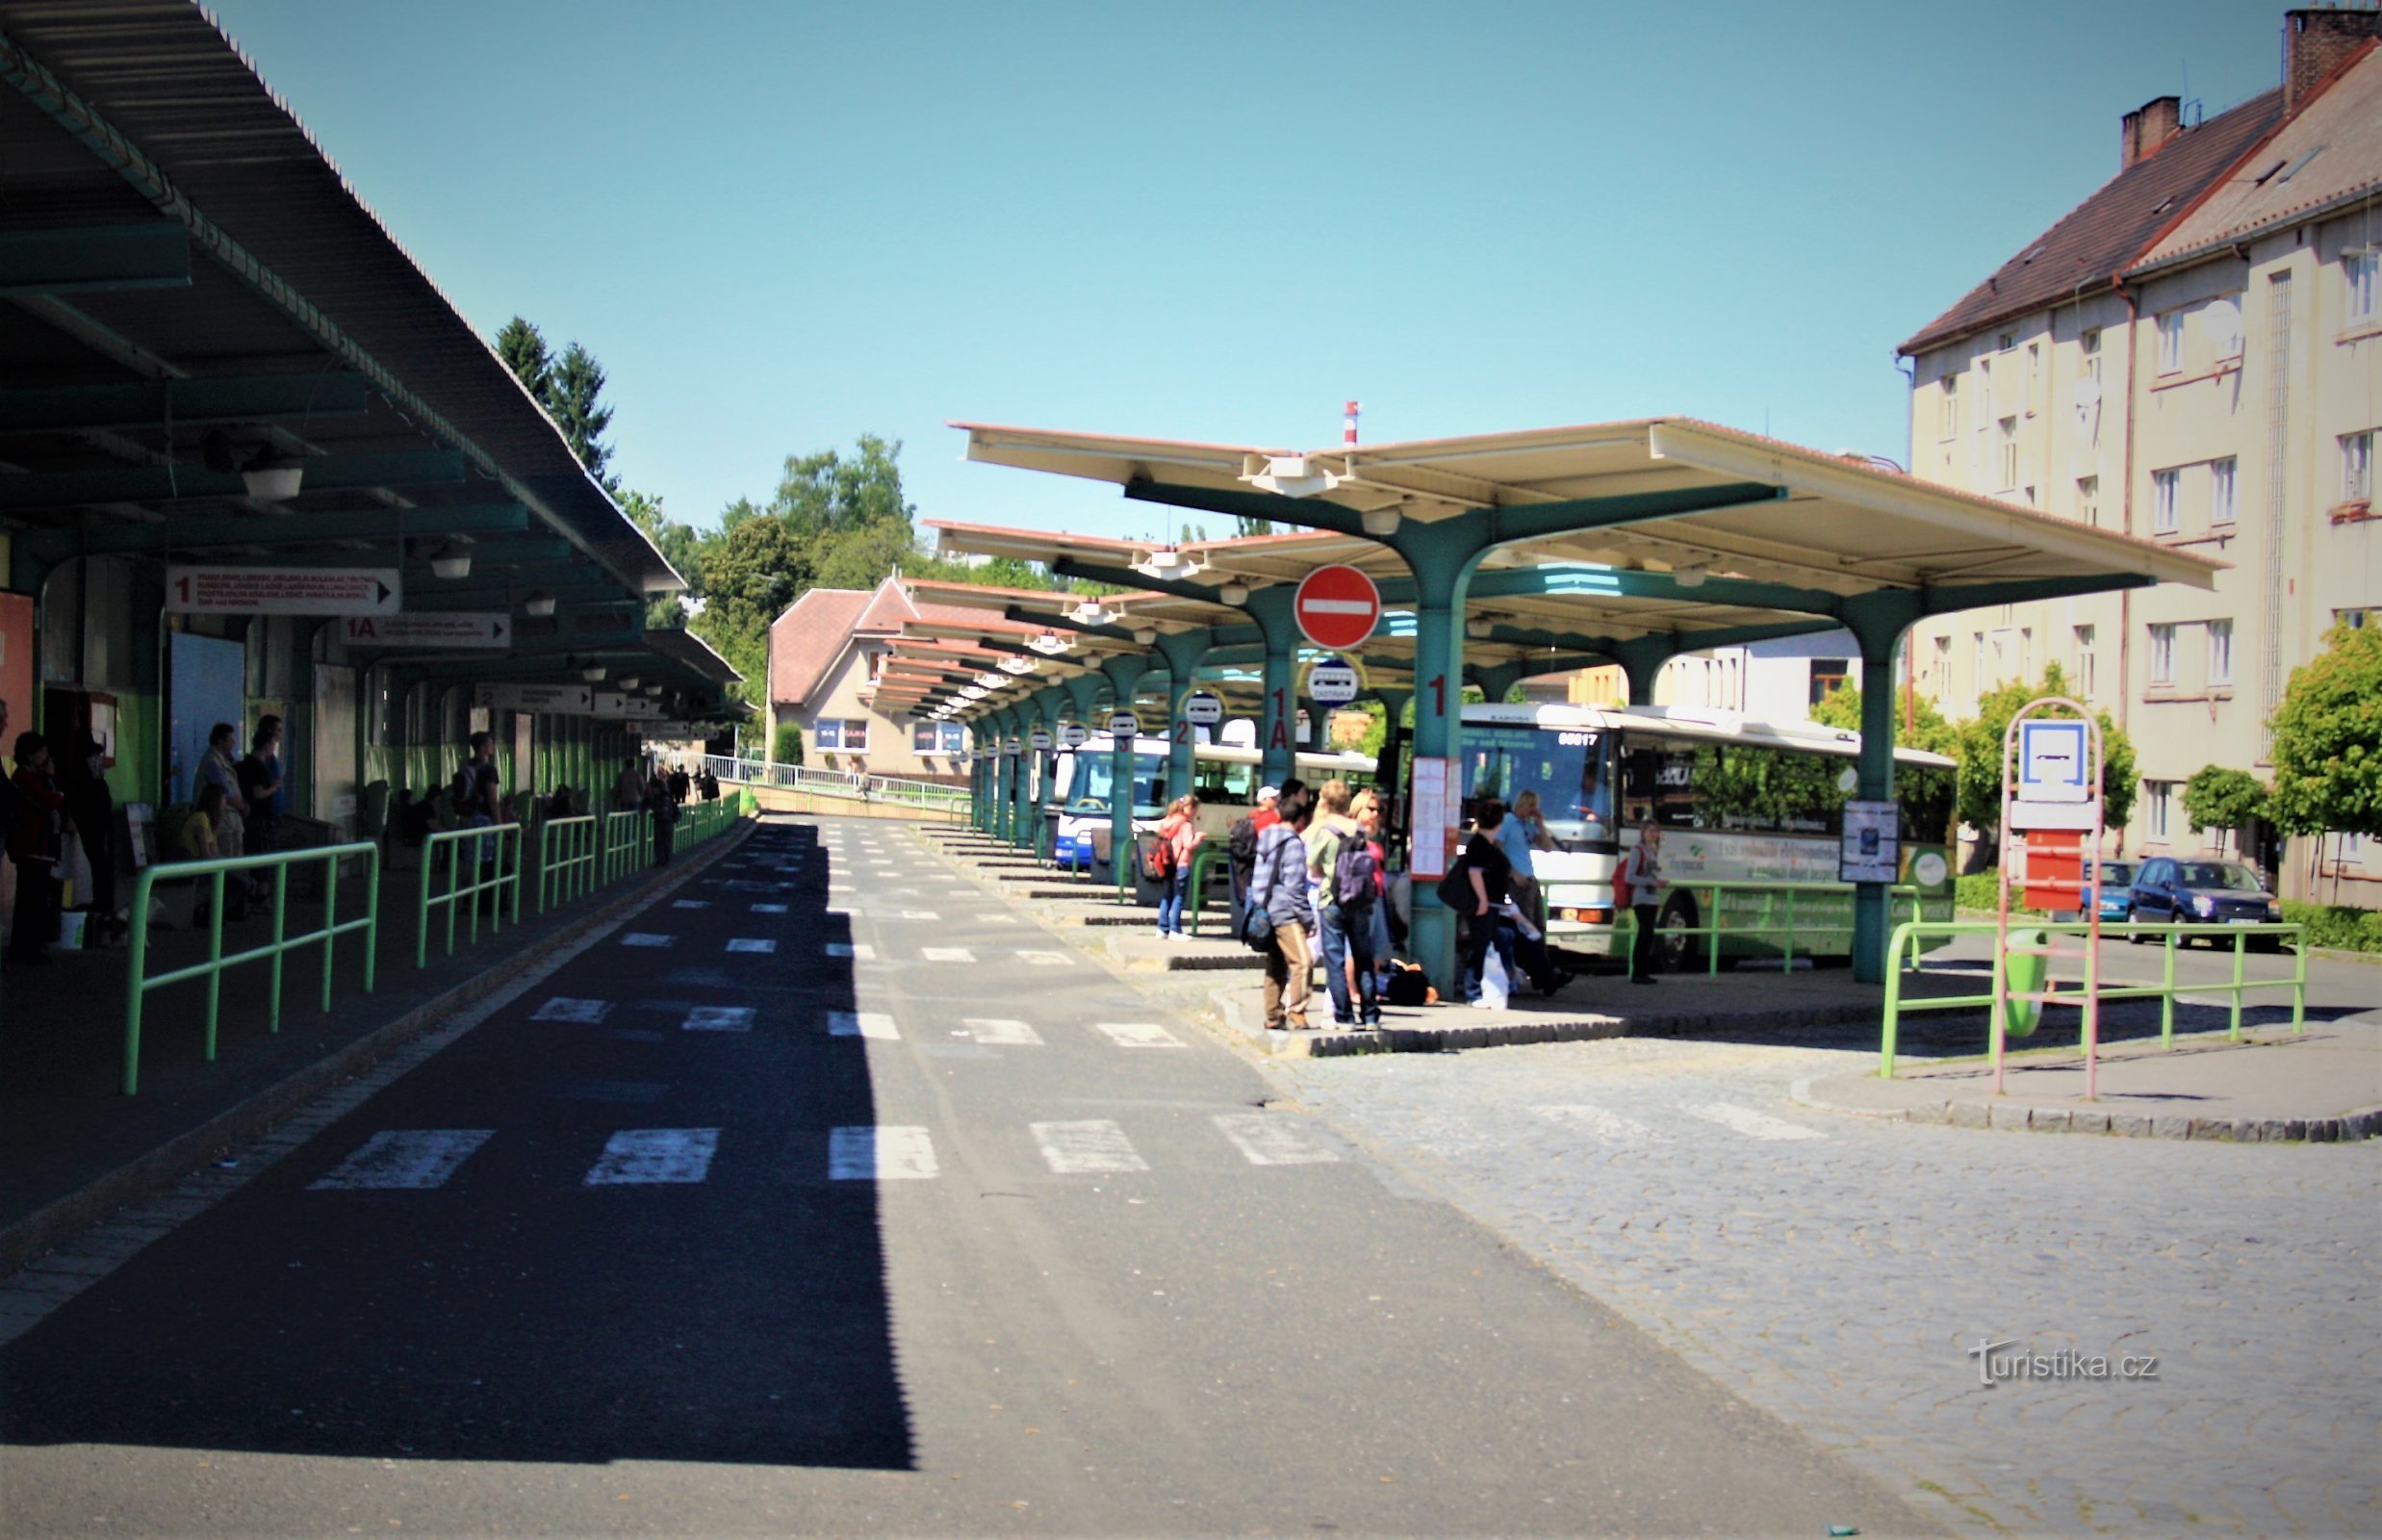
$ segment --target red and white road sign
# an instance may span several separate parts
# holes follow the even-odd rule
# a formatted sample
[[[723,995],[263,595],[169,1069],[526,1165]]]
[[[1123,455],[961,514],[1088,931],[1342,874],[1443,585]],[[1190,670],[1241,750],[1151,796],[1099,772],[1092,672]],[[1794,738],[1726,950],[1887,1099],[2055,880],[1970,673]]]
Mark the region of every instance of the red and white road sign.
[[[1342,563],[1319,567],[1300,581],[1294,594],[1293,614],[1301,632],[1318,646],[1337,651],[1355,647],[1371,635],[1381,619],[1382,602],[1374,582],[1359,569]]]

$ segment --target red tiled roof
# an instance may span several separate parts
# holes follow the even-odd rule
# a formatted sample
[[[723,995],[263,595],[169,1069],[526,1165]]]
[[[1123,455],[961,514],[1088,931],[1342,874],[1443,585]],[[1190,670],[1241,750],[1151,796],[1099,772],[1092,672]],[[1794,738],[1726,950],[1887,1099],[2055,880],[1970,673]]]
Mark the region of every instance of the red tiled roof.
[[[868,591],[814,588],[805,593],[770,626],[771,692],[775,704],[801,706],[841,652],[873,598]]]
[[[2120,172],[1898,348],[1903,355],[1916,354],[2004,321],[2109,288],[2113,275],[2129,267],[2171,227],[2276,125],[2283,113],[2283,92],[2278,87],[2174,136],[2152,154]]]
[[[896,579],[889,578],[880,583],[854,628],[856,631],[888,634],[897,632],[909,621],[919,617],[909,598]]]

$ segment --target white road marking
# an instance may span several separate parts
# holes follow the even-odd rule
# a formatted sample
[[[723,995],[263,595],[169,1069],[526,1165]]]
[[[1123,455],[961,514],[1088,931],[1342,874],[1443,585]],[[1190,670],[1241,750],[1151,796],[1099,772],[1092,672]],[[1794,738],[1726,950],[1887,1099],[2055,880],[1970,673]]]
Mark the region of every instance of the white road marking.
[[[1184,1048],[1189,1046],[1161,1024],[1146,1022],[1098,1022],[1093,1024],[1094,1030],[1106,1036],[1120,1048]]]
[[[1597,1106],[1580,1104],[1534,1106],[1530,1109],[1534,1114],[1553,1121],[1581,1125],[1601,1139],[1613,1143],[1642,1142],[1651,1138],[1652,1131],[1648,1125]]]
[[[677,938],[669,935],[651,933],[629,933],[622,936],[621,944],[631,947],[652,947],[666,948],[674,945]]]
[[[788,906],[777,903],[754,903],[749,906],[750,912],[781,914],[788,912]]]
[[[684,1031],[750,1032],[753,1028],[756,1012],[752,1007],[698,1007],[692,1009],[681,1024]]]
[[[721,1130],[715,1128],[667,1129],[621,1130],[612,1135],[596,1166],[586,1174],[583,1185],[693,1184],[704,1181],[716,1151]]]
[[[1032,1123],[1030,1128],[1048,1168],[1056,1174],[1088,1174],[1149,1170],[1117,1122],[1097,1119]]]
[[[730,937],[724,948],[730,953],[774,953],[777,942],[771,938],[750,937]]]
[[[875,961],[873,946],[867,943],[826,943],[824,950],[825,956],[832,959],[852,959],[858,961]]]
[[[994,913],[976,917],[980,923],[1009,925],[1013,925],[1021,923],[1015,915]]]
[[[928,1128],[913,1126],[849,1126],[831,1129],[829,1150],[829,1177],[832,1180],[931,1179],[939,1175],[939,1167]]]
[[[1028,950],[1015,953],[1016,958],[1030,964],[1045,966],[1063,966],[1072,965],[1072,960],[1059,952]]]
[[[1710,1103],[1686,1108],[1691,1115],[1726,1127],[1754,1139],[1768,1141],[1821,1140],[1827,1137],[1819,1131],[1749,1109],[1727,1103]]]
[[[1340,1158],[1336,1152],[1307,1141],[1293,1124],[1277,1115],[1254,1112],[1215,1116],[1213,1121],[1251,1165],[1269,1166],[1336,1163]]]
[[[922,960],[931,962],[967,963],[975,961],[973,951],[963,947],[927,947],[922,949]]]
[[[681,899],[674,902],[672,906],[675,910],[697,911],[707,909],[710,905],[708,900]]]
[[[494,1130],[387,1130],[374,1135],[339,1166],[309,1186],[313,1191],[348,1191],[385,1189],[425,1190],[441,1187],[468,1158],[492,1137]]]
[[[976,1041],[989,1045],[1041,1046],[1044,1041],[1032,1026],[1023,1021],[1006,1018],[963,1018],[963,1023],[971,1032]]]
[[[921,920],[932,921],[940,919],[937,911],[910,910],[901,911],[901,917],[908,920]]]
[[[592,1024],[602,1022],[612,1007],[611,1001],[562,997],[553,997],[545,1002],[531,1016],[532,1020],[576,1022]]]
[[[837,1037],[856,1037],[884,1040],[899,1040],[900,1034],[892,1014],[884,1013],[831,1011],[829,1014],[829,1034]]]

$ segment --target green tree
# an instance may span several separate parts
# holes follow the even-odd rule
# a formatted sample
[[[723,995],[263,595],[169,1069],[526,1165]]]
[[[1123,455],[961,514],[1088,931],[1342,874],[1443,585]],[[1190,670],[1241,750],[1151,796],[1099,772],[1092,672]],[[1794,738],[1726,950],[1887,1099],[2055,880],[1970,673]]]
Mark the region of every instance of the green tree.
[[[2268,789],[2249,773],[2230,767],[2209,765],[2194,773],[2185,784],[2181,800],[2190,826],[2194,831],[2222,830],[2237,834],[2253,817],[2262,816]]]
[[[543,336],[535,325],[516,314],[498,333],[495,343],[497,353],[524,387],[542,406],[546,403],[551,384],[551,359]]]
[[[704,583],[703,607],[687,628],[705,640],[746,678],[736,692],[749,703],[761,703],[766,680],[767,634],[770,623],[812,581],[808,555],[782,520],[750,517],[704,546],[700,563]]]
[[[1959,742],[1957,729],[1931,702],[1921,699],[1899,707],[1895,714],[1895,739],[1898,747],[1913,748],[1957,757]],[[1857,732],[1861,727],[1862,696],[1857,688],[1846,686],[1828,694],[1810,712],[1811,722]]]
[[[1957,725],[1959,760],[1957,812],[1959,821],[1977,828],[1988,849],[1998,848],[2003,779],[2005,773],[2004,741],[2010,723],[2019,709],[2035,699],[2070,694],[2061,667],[2053,662],[2040,681],[2007,683],[1980,698],[1978,715]],[[2137,795],[2135,750],[2129,738],[2105,711],[2095,713],[2103,743],[2102,795],[2105,829],[2123,829]],[[2073,712],[2058,711],[2053,715],[2073,717]]]
[[[613,449],[602,439],[613,417],[613,410],[600,400],[607,376],[598,360],[579,343],[574,340],[552,365],[545,402],[575,454],[591,476],[609,491],[617,491],[618,483],[607,472]]]
[[[643,531],[688,584],[688,596],[700,598],[702,591],[702,543],[700,533],[691,526],[669,518],[664,511],[662,500],[635,490],[621,490],[616,496],[623,512]],[[646,619],[647,629],[675,629],[684,625],[685,611],[679,595],[661,595],[648,601]]]
[[[2292,672],[2282,701],[2272,716],[2274,783],[2267,815],[2287,834],[2309,834],[2331,831],[2382,837],[2382,629],[2338,624],[2327,633],[2325,651]]]

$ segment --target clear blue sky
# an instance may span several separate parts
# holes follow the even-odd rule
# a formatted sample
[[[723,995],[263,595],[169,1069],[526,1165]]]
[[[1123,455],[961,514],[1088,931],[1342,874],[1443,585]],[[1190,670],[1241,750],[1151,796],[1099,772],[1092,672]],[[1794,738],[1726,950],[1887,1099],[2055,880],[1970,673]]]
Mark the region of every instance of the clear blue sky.
[[[2169,91],[2220,110],[2277,82],[2282,5],[2262,0],[1640,5],[843,5],[214,0],[215,12],[404,245],[485,335],[518,310],[559,344],[583,341],[609,371],[617,471],[683,520],[708,524],[738,495],[767,498],[782,459],[877,432],[905,441],[905,481],[924,516],[1134,535],[1155,515],[1091,485],[964,463],[951,418],[1292,447],[1336,444],[1343,399],[1361,398],[1369,442],[1683,412],[1812,445],[1905,456],[1905,388],[1892,348],[2116,170],[2119,115]]]

